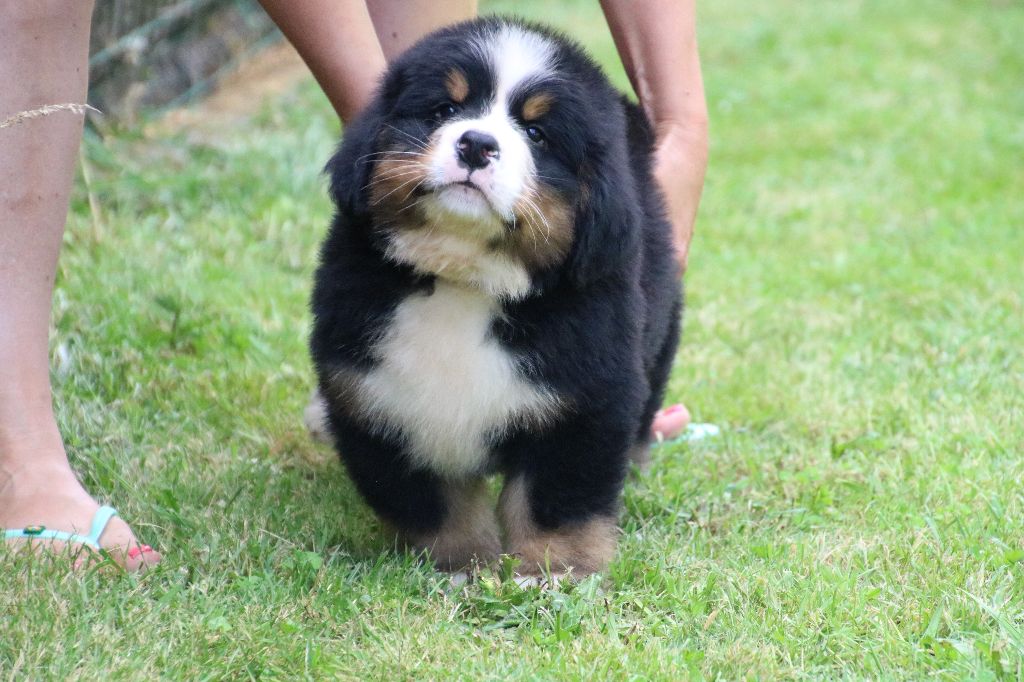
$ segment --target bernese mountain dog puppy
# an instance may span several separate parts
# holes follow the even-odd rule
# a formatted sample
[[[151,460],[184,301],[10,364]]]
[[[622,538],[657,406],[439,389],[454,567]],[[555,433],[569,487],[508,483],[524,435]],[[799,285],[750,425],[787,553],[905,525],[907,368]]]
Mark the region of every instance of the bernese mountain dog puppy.
[[[662,199],[651,173],[653,135],[641,109],[618,93],[581,47],[549,29],[514,19],[488,17],[459,24],[428,35],[391,64],[369,108],[346,130],[339,150],[327,165],[336,212],[315,278],[311,348],[329,431],[351,478],[369,505],[417,551],[426,551],[440,569],[454,570],[507,553],[520,556],[523,575],[572,570],[576,576],[602,570],[615,552],[619,501],[631,456],[647,451],[651,420],[660,405],[678,340],[682,293]],[[503,489],[495,506],[487,480],[492,473],[504,475]]]

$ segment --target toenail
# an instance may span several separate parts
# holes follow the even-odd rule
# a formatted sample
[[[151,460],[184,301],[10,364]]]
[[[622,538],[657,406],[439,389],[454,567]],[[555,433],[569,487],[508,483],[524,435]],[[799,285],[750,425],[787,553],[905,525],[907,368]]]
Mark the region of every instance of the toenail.
[[[139,556],[145,553],[154,551],[152,547],[148,545],[142,545],[133,547],[127,552],[127,556],[131,559],[135,559]]]

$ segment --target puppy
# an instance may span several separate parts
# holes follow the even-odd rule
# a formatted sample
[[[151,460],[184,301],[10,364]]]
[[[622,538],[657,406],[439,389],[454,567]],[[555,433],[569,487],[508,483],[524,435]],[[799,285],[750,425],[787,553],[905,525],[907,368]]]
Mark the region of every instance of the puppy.
[[[439,568],[451,570],[507,552],[519,556],[524,575],[572,570],[577,576],[604,569],[615,552],[619,501],[631,454],[646,452],[653,415],[660,404],[678,340],[682,295],[662,199],[651,175],[652,132],[641,110],[616,92],[594,62],[562,34],[517,20],[490,17],[456,25],[429,35],[392,63],[368,109],[346,130],[342,145],[327,167],[336,212],[315,278],[311,348],[330,434],[352,479],[368,504],[417,550],[427,552]],[[497,472],[505,477],[495,513],[486,478]]]

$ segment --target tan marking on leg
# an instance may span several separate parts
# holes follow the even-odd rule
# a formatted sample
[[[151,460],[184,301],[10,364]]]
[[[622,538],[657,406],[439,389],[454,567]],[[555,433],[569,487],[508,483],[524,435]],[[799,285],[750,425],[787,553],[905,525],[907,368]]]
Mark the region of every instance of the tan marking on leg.
[[[415,550],[428,552],[438,569],[448,571],[456,571],[471,565],[473,561],[490,562],[496,559],[501,552],[497,521],[485,479],[479,478],[465,481],[447,483],[444,492],[449,511],[442,526],[436,533],[411,535],[407,539]]]
[[[649,470],[652,460],[650,443],[644,442],[634,445],[628,452],[629,460],[634,463],[642,474]]]
[[[569,253],[574,237],[574,222],[575,216],[572,206],[552,189],[543,185],[527,191],[514,208],[516,229],[502,246],[504,250],[520,260],[529,268],[537,270],[561,263]]]
[[[549,112],[553,101],[552,96],[548,93],[539,93],[529,97],[524,103],[522,109],[522,116],[525,121],[532,121],[537,119]]]
[[[465,75],[459,69],[452,69],[447,75],[445,83],[447,91],[453,102],[461,104],[467,98],[469,91],[469,85]]]
[[[522,559],[518,572],[523,575],[536,575],[546,570],[557,571],[572,570],[573,575],[578,577],[603,570],[614,555],[618,533],[616,520],[609,516],[595,516],[581,523],[569,524],[554,530],[540,529],[532,520],[525,481],[521,476],[507,482],[500,496],[498,508],[506,536],[506,551]]]

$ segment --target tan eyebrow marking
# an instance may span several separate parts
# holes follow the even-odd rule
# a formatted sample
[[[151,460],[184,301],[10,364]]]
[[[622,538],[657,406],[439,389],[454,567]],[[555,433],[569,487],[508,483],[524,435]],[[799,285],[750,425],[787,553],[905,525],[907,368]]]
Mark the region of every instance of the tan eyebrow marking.
[[[541,117],[549,111],[553,102],[553,97],[548,93],[539,93],[529,97],[524,103],[522,109],[523,119],[527,121],[535,120]]]
[[[464,102],[469,92],[469,84],[464,74],[459,69],[452,69],[448,74],[445,83],[446,88],[453,102],[458,103]]]

